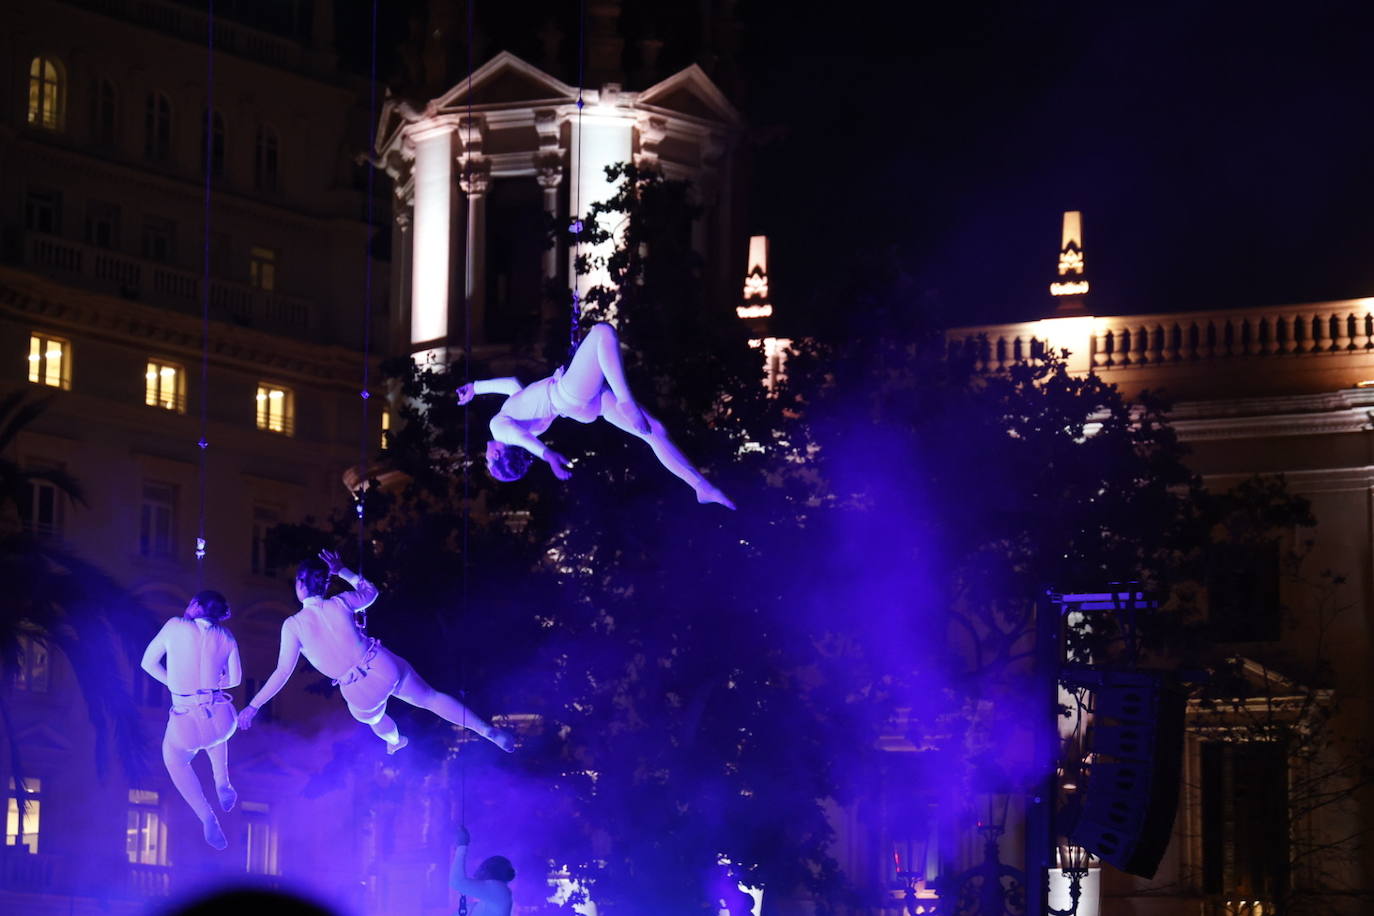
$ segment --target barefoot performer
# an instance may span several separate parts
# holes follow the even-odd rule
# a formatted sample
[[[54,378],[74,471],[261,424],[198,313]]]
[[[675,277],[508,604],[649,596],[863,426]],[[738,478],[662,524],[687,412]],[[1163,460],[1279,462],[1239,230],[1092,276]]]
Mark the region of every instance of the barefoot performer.
[[[181,617],[170,618],[146,648],[141,663],[143,670],[170,690],[173,699],[162,746],[163,759],[175,787],[201,821],[206,842],[218,851],[227,847],[227,840],[190,762],[203,749],[209,757],[221,807],[228,813],[238,798],[229,780],[226,744],[237,728],[231,697],[223,689],[237,686],[241,680],[241,664],[236,639],[222,623],[230,617],[230,608],[223,594],[207,589],[196,594]]]
[[[557,478],[567,480],[572,474],[568,460],[542,443],[537,437],[545,433],[556,417],[567,417],[586,424],[600,418],[648,443],[663,466],[694,489],[699,503],[717,503],[735,510],[735,504],[697,470],[670,439],[661,423],[638,406],[626,382],[616,331],[610,324],[594,324],[575,352],[567,369],[524,387],[514,378],[487,379],[467,383],[457,390],[459,404],[468,404],[477,394],[504,394],[507,398],[489,425],[493,438],[486,447],[487,469],[496,480],[513,481],[525,475],[535,456],[546,461]]]
[[[354,719],[369,725],[375,734],[386,742],[388,753],[395,753],[408,743],[386,712],[387,702],[392,696],[432,712],[451,723],[467,728],[509,753],[514,747],[513,736],[483,720],[452,696],[435,690],[404,660],[367,635],[357,625],[353,614],[373,604],[379,592],[372,583],[344,567],[337,553],[325,549],[318,560],[309,560],[300,565],[294,587],[302,609],[282,622],[278,667],[250,703],[238,715],[239,728],[249,729],[257,712],[279,692],[293,672],[300,654],[338,686]],[[337,576],[352,586],[352,590],[326,598],[330,577]]]

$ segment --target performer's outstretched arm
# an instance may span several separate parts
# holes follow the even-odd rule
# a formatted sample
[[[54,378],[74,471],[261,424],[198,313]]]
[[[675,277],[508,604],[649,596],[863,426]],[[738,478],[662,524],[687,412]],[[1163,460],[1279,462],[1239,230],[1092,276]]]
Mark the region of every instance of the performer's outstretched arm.
[[[294,671],[301,651],[301,646],[292,626],[292,619],[288,618],[282,626],[278,665],[273,673],[256,695],[239,713],[239,727],[246,730],[250,728],[254,717],[262,706],[271,701],[282,688]]]
[[[552,449],[517,423],[499,414],[490,421],[490,429],[495,440],[502,443],[521,447],[548,463],[555,476],[561,480],[568,480],[572,473],[571,466],[566,457]]]
[[[476,395],[485,394],[501,394],[509,397],[519,392],[523,387],[515,377],[501,377],[474,381],[465,384],[456,390],[459,404],[468,404]]]

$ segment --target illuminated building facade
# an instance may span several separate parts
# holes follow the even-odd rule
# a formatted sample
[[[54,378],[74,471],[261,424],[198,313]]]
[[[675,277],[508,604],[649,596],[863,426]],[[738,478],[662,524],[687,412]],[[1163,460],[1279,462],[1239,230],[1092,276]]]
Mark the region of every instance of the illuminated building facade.
[[[568,231],[555,249],[543,245],[543,225],[568,226],[614,192],[604,168],[623,161],[692,183],[703,213],[693,226],[693,243],[708,265],[707,288],[720,293],[730,263],[737,192],[733,151],[741,123],[739,114],[701,67],[694,64],[635,92],[612,80],[579,89],[508,52],[501,52],[432,100],[417,103],[392,100],[383,109],[377,131],[376,157],[395,183],[392,250],[397,252],[392,333],[420,359],[437,358],[470,342],[475,354],[489,356],[529,347],[566,326],[566,303],[554,303],[545,292],[549,280],[569,281],[574,238]],[[576,278],[578,294],[606,279],[594,273]],[[594,258],[614,244],[607,241],[601,250],[582,243],[576,253]]]
[[[258,4],[255,17],[216,20],[212,111],[207,119],[206,16],[196,5],[157,0],[85,2],[36,0],[7,9],[0,54],[0,390],[52,398],[46,411],[6,453],[26,467],[63,469],[82,483],[88,506],[70,505],[52,485],[31,488],[31,529],[111,573],[162,619],[181,612],[203,580],[195,556],[201,490],[198,473],[201,404],[207,410],[205,584],[229,595],[246,678],[235,699],[258,687],[275,662],[280,622],[296,605],[288,573],[267,549],[267,530],[281,522],[324,516],[344,498],[339,476],[380,433],[377,411],[360,430],[364,266],[374,234],[364,220],[366,174],[352,161],[370,136],[367,82],[339,75],[329,3]],[[345,834],[353,786],[306,805],[299,794],[308,774],[280,743],[344,712],[334,701],[309,693],[300,675],[266,711],[269,722],[232,742],[231,768],[242,804],[223,819],[231,848],[215,855],[167,777],[157,753],[168,705],[166,691],[140,671],[128,671],[148,746],[147,773],[131,780],[112,760],[105,776],[96,773],[94,740],[74,672],[63,653],[28,644],[12,681],[3,686],[35,800],[22,818],[10,787],[0,857],[0,913],[147,913],[150,901],[193,886],[210,872],[290,882],[300,866],[286,852],[309,847],[317,829]],[[350,828],[327,873],[365,902],[387,881],[367,833]],[[375,305],[379,332],[385,330],[386,264],[377,262]],[[209,300],[208,372],[202,383],[202,302]],[[206,170],[211,186],[209,239],[203,223]]]
[[[1229,585],[1244,596],[1245,609],[1230,622],[1228,649],[1242,659],[1246,677],[1276,698],[1272,708],[1256,701],[1223,714],[1190,705],[1183,760],[1182,790],[1171,842],[1153,882],[1102,867],[1093,911],[1266,916],[1275,912],[1273,882],[1281,881],[1296,892],[1326,892],[1320,902],[1332,912],[1367,912],[1374,855],[1367,844],[1351,842],[1372,820],[1367,789],[1354,793],[1348,803],[1298,801],[1318,764],[1276,744],[1236,739],[1232,724],[1248,715],[1305,716],[1304,698],[1337,702],[1337,730],[1348,743],[1330,751],[1336,762],[1353,753],[1371,733],[1369,620],[1374,601],[1370,570],[1374,547],[1371,520],[1374,466],[1370,456],[1374,374],[1374,298],[1240,309],[1093,316],[1082,294],[1078,307],[1072,315],[1055,309],[1045,319],[951,330],[950,346],[973,355],[982,371],[997,372],[1046,348],[1069,350],[1069,368],[1077,374],[1095,373],[1131,396],[1148,389],[1173,398],[1172,425],[1191,450],[1190,463],[1211,489],[1224,490],[1257,474],[1283,475],[1290,490],[1310,500],[1318,523],[1304,568],[1310,575],[1305,583],[1279,576],[1278,556],[1250,561]],[[1344,610],[1332,614],[1315,579],[1324,568],[1345,576],[1333,599]],[[1066,217],[1064,251],[1075,255],[1066,277],[1082,264],[1081,232],[1071,238]],[[1323,683],[1304,684],[1317,657],[1330,666]],[[1304,532],[1292,532],[1281,548],[1301,549]],[[1329,845],[1330,850],[1305,858],[1292,851]],[[1343,795],[1339,781],[1328,787]]]

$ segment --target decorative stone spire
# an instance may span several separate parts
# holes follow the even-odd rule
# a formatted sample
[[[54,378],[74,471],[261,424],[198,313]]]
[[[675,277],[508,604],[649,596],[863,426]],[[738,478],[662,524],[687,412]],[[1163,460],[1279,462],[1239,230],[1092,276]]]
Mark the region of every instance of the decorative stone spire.
[[[1060,313],[1071,312],[1076,313],[1084,310],[1083,298],[1089,291],[1083,244],[1082,216],[1080,211],[1065,211],[1063,215],[1061,241],[1056,280],[1050,284],[1049,291],[1058,302],[1056,312]]]

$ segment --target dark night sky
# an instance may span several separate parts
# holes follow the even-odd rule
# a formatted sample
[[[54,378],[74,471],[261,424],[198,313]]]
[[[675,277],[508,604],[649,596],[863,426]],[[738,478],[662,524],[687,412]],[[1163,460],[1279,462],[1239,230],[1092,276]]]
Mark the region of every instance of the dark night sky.
[[[913,299],[937,304],[947,320],[959,323],[1032,317],[1046,310],[1063,209],[1083,209],[1093,311],[1102,314],[1270,304],[1374,294],[1374,127],[1374,3],[1212,3],[1205,0],[909,3],[875,0],[807,4],[796,0],[739,0],[745,84],[732,94],[749,119],[752,168],[749,229],[771,235],[775,299],[794,314],[832,309],[858,262],[888,251],[912,278]],[[397,0],[384,5],[384,30],[399,38],[405,9],[422,0]],[[369,9],[369,0],[341,0],[340,34],[366,30],[365,14],[350,27],[348,8]],[[575,16],[575,0],[524,0],[525,7]]]

